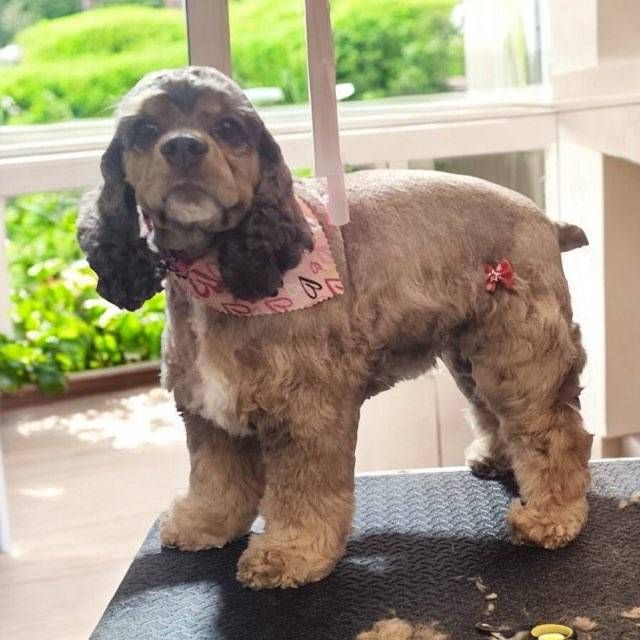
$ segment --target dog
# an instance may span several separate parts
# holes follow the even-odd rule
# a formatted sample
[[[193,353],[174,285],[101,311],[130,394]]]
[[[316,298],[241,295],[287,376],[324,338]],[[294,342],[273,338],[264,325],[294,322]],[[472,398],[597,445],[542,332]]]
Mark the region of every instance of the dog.
[[[520,492],[507,514],[514,542],[556,549],[577,537],[587,518],[588,461],[592,438],[583,427],[579,409],[579,375],[586,361],[561,264],[561,252],[588,243],[579,227],[554,224],[526,197],[479,179],[429,171],[361,171],[345,176],[351,222],[339,229],[328,222],[325,185],[321,179],[293,180],[279,147],[238,85],[211,68],[191,67],[148,74],[122,99],[115,134],[101,161],[103,184],[85,196],[78,225],[78,240],[97,276],[99,294],[121,307],[133,310],[162,288],[166,289],[166,326],[163,337],[162,384],[173,393],[186,428],[191,467],[188,492],[174,501],[161,524],[162,545],[190,551],[222,546],[248,533],[257,514],[265,516],[265,532],[252,535],[238,563],[237,579],[251,588],[294,587],[325,578],[343,555],[354,508],[354,454],[360,407],[365,399],[444,361],[471,406],[477,437],[467,457],[473,471],[486,476],[514,472]]]

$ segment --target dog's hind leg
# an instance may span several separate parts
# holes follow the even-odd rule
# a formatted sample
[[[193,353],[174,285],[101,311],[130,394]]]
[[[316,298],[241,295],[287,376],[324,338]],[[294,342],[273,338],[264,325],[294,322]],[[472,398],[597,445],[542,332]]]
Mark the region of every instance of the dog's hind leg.
[[[475,384],[471,372],[471,363],[463,358],[456,347],[451,347],[442,354],[442,359],[455,381],[460,390],[470,403],[469,422],[475,438],[465,451],[465,462],[475,476],[490,479],[505,477],[513,473],[507,447],[500,430],[500,423],[497,417],[491,410],[484,401],[478,398],[475,393]]]
[[[564,546],[578,535],[586,520],[587,512],[586,492],[590,481],[588,465],[592,437],[584,430],[577,403],[577,379],[585,360],[579,337],[579,329],[570,321],[570,312],[560,306],[555,296],[522,296],[517,293],[499,292],[495,313],[468,335],[462,352],[470,359],[477,394],[500,419],[500,433],[506,443],[522,498],[514,501],[509,516],[514,541],[552,548]]]
[[[191,464],[189,488],[186,494],[175,499],[161,521],[160,537],[163,545],[191,551],[222,547],[227,543],[246,534],[257,514],[264,487],[264,478],[258,443],[256,437],[233,437],[213,423],[189,412],[183,412]]]

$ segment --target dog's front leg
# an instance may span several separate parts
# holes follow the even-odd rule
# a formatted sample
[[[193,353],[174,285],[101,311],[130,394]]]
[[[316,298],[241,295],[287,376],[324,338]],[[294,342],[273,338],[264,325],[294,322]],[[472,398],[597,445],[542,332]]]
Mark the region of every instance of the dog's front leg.
[[[320,580],[329,574],[344,552],[346,540],[350,531],[353,511],[354,465],[358,407],[338,407],[328,405],[326,396],[314,390],[313,396],[318,402],[309,402],[309,396],[302,400],[291,398],[289,403],[291,414],[286,421],[267,419],[259,429],[266,475],[266,488],[260,511],[266,518],[265,534],[252,535],[248,547],[239,560],[237,578],[250,588],[294,587]]]
[[[213,423],[195,415],[185,412],[184,417],[191,464],[189,488],[186,494],[175,499],[162,520],[160,534],[163,545],[191,551],[223,546],[228,542],[246,534],[257,514],[258,506],[264,487],[264,478],[258,443],[255,437],[233,437]]]

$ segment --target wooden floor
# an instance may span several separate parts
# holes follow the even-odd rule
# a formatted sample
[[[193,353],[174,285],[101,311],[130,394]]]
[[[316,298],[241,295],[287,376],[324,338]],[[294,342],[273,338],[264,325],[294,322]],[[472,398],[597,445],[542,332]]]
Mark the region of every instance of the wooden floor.
[[[91,632],[153,521],[166,506],[172,495],[184,487],[187,477],[187,458],[182,426],[168,396],[158,389],[143,389],[106,396],[98,396],[6,414],[0,432],[4,451],[13,544],[10,554],[0,555],[0,639],[5,640],[85,640]],[[437,432],[436,379],[428,376],[399,386],[367,403],[363,409],[356,464],[359,471],[437,466],[444,456],[449,464],[460,463],[468,433],[450,429],[443,445]]]
[[[165,507],[170,496],[184,485],[187,475],[187,460],[182,429],[171,404],[161,391],[143,391],[106,397],[95,397],[10,415],[3,420],[2,436],[9,497],[12,549],[9,555],[0,556],[0,637],[7,640],[78,640],[87,638],[113,593],[150,525]]]

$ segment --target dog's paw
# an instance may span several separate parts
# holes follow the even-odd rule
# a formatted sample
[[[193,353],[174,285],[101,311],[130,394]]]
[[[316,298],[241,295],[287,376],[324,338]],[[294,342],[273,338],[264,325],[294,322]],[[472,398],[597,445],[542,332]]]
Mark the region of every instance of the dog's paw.
[[[483,479],[491,479],[506,478],[512,475],[513,473],[512,469],[507,465],[498,461],[488,458],[479,458],[481,459],[467,460],[467,465],[474,476]]]
[[[248,547],[241,556],[238,562],[237,579],[246,586],[253,589],[282,588],[294,588],[309,583],[321,580],[331,572],[339,558],[328,558],[319,554],[308,545],[295,540],[284,543],[273,540],[268,534],[252,535]]]
[[[475,439],[467,448],[465,452],[465,462],[475,476],[485,479],[494,479],[507,477],[513,473],[510,462],[504,456],[496,457],[491,455],[489,449],[489,436],[484,436]]]
[[[223,548],[231,539],[231,538],[204,530],[200,527],[195,528],[190,528],[189,521],[179,517],[175,517],[171,512],[166,512],[162,517],[160,525],[160,539],[163,547],[177,548],[183,551],[198,551],[213,548]]]
[[[555,506],[545,509],[523,504],[519,499],[515,499],[512,503],[508,518],[512,533],[512,539],[515,544],[528,544],[549,549],[557,549],[566,545],[577,537],[586,522],[588,510],[586,499],[582,498],[572,503],[560,506]]]
[[[250,526],[244,523],[240,526],[233,527],[231,520],[213,513],[197,500],[186,496],[175,500],[168,511],[162,516],[160,524],[160,538],[162,546],[177,548],[184,551],[197,551],[213,548],[222,548],[229,542],[245,534]]]

